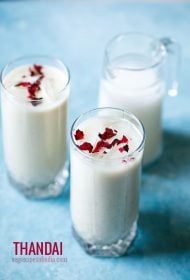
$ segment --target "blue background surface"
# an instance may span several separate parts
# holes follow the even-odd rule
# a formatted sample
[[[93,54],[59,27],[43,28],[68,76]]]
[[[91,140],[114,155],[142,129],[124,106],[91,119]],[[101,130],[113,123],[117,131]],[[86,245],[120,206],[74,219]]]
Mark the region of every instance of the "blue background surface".
[[[159,161],[143,172],[141,194],[139,227],[138,236],[128,256],[117,259],[108,259],[92,258],[84,253],[72,236],[69,208],[69,194],[68,187],[60,198],[41,201],[30,201],[26,199],[10,186],[6,178],[2,155],[2,147],[0,151],[0,280],[44,279],[83,280],[132,279],[136,280],[163,279],[190,279],[190,77],[190,4],[183,4],[129,3],[116,1],[94,1],[10,2],[0,2],[0,67],[17,57],[30,54],[49,54],[63,59],[69,67],[71,74],[72,91],[70,101],[70,124],[81,112],[96,106],[104,50],[106,42],[117,33],[128,31],[141,31],[153,34],[158,37],[169,35],[176,38],[180,43],[183,49],[181,69],[181,78],[180,95],[176,98],[166,97],[164,111],[164,153]],[[13,250],[12,241],[47,241],[64,241],[64,256],[68,259],[67,263],[44,264],[12,263]]]

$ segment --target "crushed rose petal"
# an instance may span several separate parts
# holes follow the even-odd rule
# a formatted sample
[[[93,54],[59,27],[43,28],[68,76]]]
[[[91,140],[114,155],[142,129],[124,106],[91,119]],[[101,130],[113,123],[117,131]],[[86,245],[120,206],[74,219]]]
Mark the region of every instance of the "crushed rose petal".
[[[102,140],[98,141],[93,151],[91,152],[94,153],[101,152],[99,151],[103,148],[111,149],[112,145],[109,143]]]
[[[40,88],[39,84],[35,82],[36,83],[33,83],[30,87],[29,85],[28,90],[29,94],[28,97],[32,99],[36,99],[37,98],[36,95],[36,91],[37,93],[40,89]]]
[[[112,131],[114,130],[110,128],[105,128],[104,134],[103,132],[102,134],[100,133],[97,135],[101,138],[99,139],[106,140],[107,140],[111,138],[117,134],[117,131],[116,130]]]
[[[99,138],[102,138],[95,144],[95,148],[91,143],[87,142],[85,142],[82,144],[78,146],[80,150],[87,151],[90,153],[96,153],[100,152],[103,148],[110,149],[117,145],[117,146],[121,144],[126,144],[122,147],[120,147],[117,149],[121,152],[125,152],[124,151],[128,152],[129,148],[128,144],[128,139],[124,134],[121,139],[118,139],[116,138],[110,143],[106,141],[105,140],[109,139],[117,135],[117,130],[109,128],[105,128],[104,134],[103,132],[102,134],[100,133],[98,134]],[[74,135],[76,141],[81,140],[84,138],[84,132],[79,129],[77,129]],[[107,154],[107,152],[103,150],[103,154]]]
[[[21,86],[22,87],[27,87],[27,88],[32,85],[31,84],[30,82],[20,82],[18,83],[14,86],[19,87]]]
[[[128,143],[128,139],[124,134],[121,140],[120,139],[120,144],[123,143]]]
[[[42,68],[44,68],[40,65],[34,64],[33,66],[29,68],[30,75],[33,76],[40,75],[40,77],[34,82],[33,83],[29,82],[20,82],[14,86],[19,87],[26,87],[28,92],[28,99],[29,97],[32,101],[33,99],[32,104],[33,105],[35,106],[41,103],[42,97],[38,97],[37,98],[36,93],[41,90],[41,87],[40,87],[42,79],[44,78],[44,73],[42,72]],[[27,76],[22,76],[23,78]],[[36,102],[37,101],[39,102]]]
[[[82,140],[84,137],[84,132],[78,129],[77,129],[74,136],[75,138],[75,140]]]
[[[124,134],[121,140],[117,139],[117,138],[113,140],[111,144],[112,146],[119,145],[123,143],[128,143],[128,140],[126,136]]]
[[[114,147],[115,145],[119,145],[120,144],[120,140],[119,139],[115,139],[111,142],[111,146]]]
[[[120,147],[119,150],[121,153],[124,152],[124,148],[122,147]]]
[[[33,66],[29,68],[30,75],[33,76],[40,75],[44,75],[43,71],[42,73],[42,68],[44,68],[40,65],[34,64]]]
[[[129,147],[127,143],[125,146],[119,148],[119,150],[121,153],[125,151],[128,152],[129,151]]]
[[[127,143],[128,141],[127,137],[123,135],[122,139],[121,140],[117,139],[115,139],[110,143],[107,142],[102,140],[98,141],[93,151],[91,152],[94,153],[101,152],[99,151],[103,148],[105,148],[110,149],[116,145],[122,144],[123,143]],[[123,152],[125,149],[125,151],[129,151],[127,149],[128,145],[125,145],[123,148]],[[119,149],[120,151],[120,148]]]
[[[91,153],[93,149],[93,148],[92,144],[88,142],[84,142],[84,143],[78,146],[80,150],[85,151],[89,151],[89,153]]]
[[[123,147],[124,151],[128,152],[129,151],[129,147],[128,144],[127,144]]]

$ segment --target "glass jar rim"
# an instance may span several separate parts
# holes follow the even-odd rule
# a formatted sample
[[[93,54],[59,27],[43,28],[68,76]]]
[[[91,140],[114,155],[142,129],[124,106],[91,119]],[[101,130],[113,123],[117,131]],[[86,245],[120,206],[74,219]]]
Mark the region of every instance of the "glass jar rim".
[[[9,70],[9,67],[15,63],[16,63],[23,60],[32,60],[45,59],[50,60],[56,62],[62,67],[64,68],[66,75],[67,78],[63,88],[57,92],[55,93],[58,95],[59,95],[64,91],[65,91],[68,86],[70,83],[70,72],[66,64],[61,60],[55,57],[47,55],[31,55],[29,56],[22,56],[12,60],[4,66],[0,73],[0,83],[3,88],[9,95],[11,97],[15,100],[18,100],[19,98],[13,94],[11,92],[5,85],[3,80],[6,75],[4,76],[5,73],[8,68]],[[38,102],[38,100],[34,99],[30,99],[25,103]],[[23,64],[21,65],[25,65],[27,64]]]
[[[126,70],[133,71],[145,71],[143,70],[154,68],[158,66],[162,61],[164,57],[166,52],[165,47],[159,38],[157,38],[152,35],[147,34],[142,32],[134,32],[130,31],[128,32],[120,33],[111,38],[106,44],[104,53],[105,57],[109,65],[111,62],[111,61],[109,53],[109,48],[118,41],[124,38],[126,38],[132,36],[136,36],[143,37],[147,39],[149,39],[158,43],[160,48],[160,54],[161,58],[157,61],[150,63],[148,66],[144,67],[140,67],[136,69],[135,69],[131,67],[125,67]]]
[[[133,114],[130,112],[126,110],[121,109],[112,107],[99,107],[87,111],[83,113],[78,117],[76,118],[71,127],[70,132],[71,142],[72,144],[80,154],[82,156],[91,160],[98,162],[104,162],[117,160],[119,159],[124,160],[132,158],[136,153],[141,151],[143,149],[145,142],[145,130],[144,126],[140,120]],[[76,143],[74,138],[74,134],[75,126],[80,119],[86,115],[90,114],[91,113],[99,111],[103,111],[104,110],[112,110],[123,113],[123,115],[130,117],[137,122],[142,130],[142,139],[140,142],[140,143],[136,149],[130,153],[126,155],[117,156],[109,158],[97,158],[91,155],[90,153],[88,154],[81,150],[80,149]]]

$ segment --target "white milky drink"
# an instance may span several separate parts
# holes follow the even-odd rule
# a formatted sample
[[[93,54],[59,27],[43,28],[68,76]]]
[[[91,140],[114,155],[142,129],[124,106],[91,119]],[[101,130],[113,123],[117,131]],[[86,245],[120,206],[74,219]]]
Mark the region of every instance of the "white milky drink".
[[[31,58],[29,61],[25,59],[17,62],[13,65],[8,66],[4,70],[2,78],[2,88],[1,92],[2,108],[2,117],[3,135],[4,153],[5,161],[9,177],[14,185],[27,196],[32,197],[42,197],[55,196],[60,193],[66,179],[67,143],[67,113],[69,89],[68,85],[69,79],[67,70],[61,62],[45,58]],[[38,61],[33,63],[31,61]]]
[[[144,125],[146,133],[146,141],[143,159],[143,164],[147,165],[151,163],[160,156],[162,149],[162,111],[164,95],[168,91],[168,95],[175,96],[178,92],[178,87],[177,76],[179,65],[179,46],[174,41],[167,37],[165,38],[157,39],[148,35],[140,33],[126,33],[116,36],[110,40],[105,50],[104,61],[104,69],[103,76],[101,80],[99,96],[99,106],[102,107],[106,106],[119,108],[127,110],[133,113]],[[165,75],[167,71],[170,75]]]
[[[155,159],[161,153],[162,145],[162,122],[161,118],[164,89],[164,85],[163,80],[159,79],[154,69],[145,69],[140,71],[128,70],[124,62],[118,61],[118,63],[110,66],[112,73],[112,77],[108,79],[102,79],[101,83],[99,99],[99,106],[101,107],[105,106],[116,107],[129,110],[131,112],[142,121],[146,131],[146,142],[143,161],[145,165]]]
[[[144,132],[142,127],[136,118],[124,111],[111,108],[104,108],[94,110],[83,115],[76,121],[72,129],[71,160],[71,214],[74,231],[80,243],[89,254],[103,256],[118,256],[125,253],[129,245],[135,236],[136,230],[136,224],[138,215],[139,190],[141,170],[141,164],[144,142]]]

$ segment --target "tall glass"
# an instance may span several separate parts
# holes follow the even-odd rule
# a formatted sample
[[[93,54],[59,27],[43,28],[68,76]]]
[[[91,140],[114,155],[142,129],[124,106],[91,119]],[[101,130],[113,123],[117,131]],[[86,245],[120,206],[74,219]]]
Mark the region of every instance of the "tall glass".
[[[100,108],[85,113],[78,118],[74,123],[71,129],[71,213],[74,232],[75,236],[81,245],[88,254],[98,256],[119,256],[124,255],[136,234],[138,214],[139,193],[139,189],[141,173],[141,163],[144,146],[145,134],[143,126],[135,116],[126,111],[112,108]],[[102,130],[110,128],[114,135],[121,135],[117,138],[108,136],[109,140],[98,140],[93,143],[97,147],[92,149],[89,144],[84,144],[92,138],[95,131]],[[121,143],[128,141],[129,147],[129,151],[125,153],[123,148],[118,139],[122,139]],[[94,152],[100,143],[108,147],[98,152]],[[129,140],[122,134],[125,132]],[[89,148],[90,153],[85,150],[85,145],[87,149]],[[99,138],[102,134],[97,134]],[[77,139],[77,133],[79,134]]]
[[[42,198],[56,196],[60,194],[68,176],[67,149],[67,113],[69,92],[70,76],[67,67],[60,61],[51,57],[39,56],[34,57],[26,57],[18,59],[8,64],[3,70],[1,74],[1,100],[3,137],[4,155],[8,176],[12,184],[27,197]]]
[[[146,141],[143,162],[146,165],[152,162],[161,154],[162,148],[162,110],[163,100],[166,90],[170,96],[176,96],[178,92],[178,83],[177,79],[179,66],[179,46],[169,38],[158,39],[141,33],[125,33],[117,36],[110,40],[105,50],[103,76],[101,82],[99,97],[99,106],[112,106],[131,111],[138,118],[142,121],[146,131]]]

